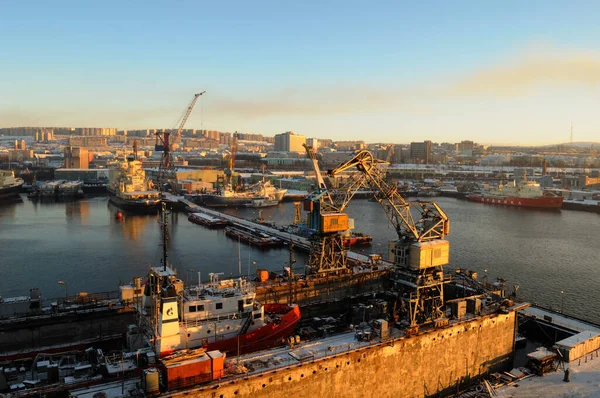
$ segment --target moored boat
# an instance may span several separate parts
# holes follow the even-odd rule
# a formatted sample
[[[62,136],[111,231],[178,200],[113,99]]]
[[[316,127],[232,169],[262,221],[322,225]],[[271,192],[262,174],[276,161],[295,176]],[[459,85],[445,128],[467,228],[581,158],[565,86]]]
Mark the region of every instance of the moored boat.
[[[21,188],[24,183],[23,179],[19,178],[15,178],[13,170],[0,170],[0,199],[12,198],[18,196]]]
[[[163,230],[163,265],[151,268],[142,292],[134,285],[121,287],[123,301],[131,301],[141,297],[140,313],[143,339],[129,338],[129,342],[135,342],[130,349],[134,351],[150,344],[156,354],[160,358],[187,350],[200,348],[233,353],[247,353],[284,344],[286,338],[292,335],[300,318],[300,307],[295,304],[263,304],[257,301],[253,285],[242,278],[225,280],[218,279],[221,274],[213,273],[209,274],[209,282],[186,288],[173,269],[168,265],[166,252],[167,232],[167,217],[163,206],[162,226]],[[135,334],[140,335],[136,329]]]
[[[513,181],[507,184],[502,184],[496,189],[482,192],[478,194],[470,194],[466,196],[469,200],[479,202],[500,205],[537,208],[550,208],[559,209],[562,205],[564,198],[549,192],[545,192],[537,182],[529,180],[525,177],[518,182]]]
[[[281,247],[284,243],[284,241],[278,237],[274,236],[253,228],[245,227],[241,225],[236,225],[231,227],[227,227],[225,231],[226,235],[234,239],[238,239],[242,242],[247,243],[262,248]]]
[[[287,190],[274,187],[269,181],[265,182],[262,181],[250,187],[247,191],[241,192],[233,190],[229,185],[214,193],[197,195],[189,195],[189,198],[198,204],[209,207],[264,207],[277,205],[283,198]]]
[[[210,228],[220,228],[229,225],[229,221],[222,218],[209,215],[205,213],[199,212],[195,212],[197,213],[192,213],[188,216],[188,220],[193,223],[200,225],[206,226]]]
[[[134,155],[128,155],[125,162],[119,164],[110,170],[108,191],[111,195],[109,201],[118,207],[126,211],[147,214],[154,214],[158,212],[160,201],[160,192],[152,188],[152,184],[145,174],[141,161],[137,160]]]

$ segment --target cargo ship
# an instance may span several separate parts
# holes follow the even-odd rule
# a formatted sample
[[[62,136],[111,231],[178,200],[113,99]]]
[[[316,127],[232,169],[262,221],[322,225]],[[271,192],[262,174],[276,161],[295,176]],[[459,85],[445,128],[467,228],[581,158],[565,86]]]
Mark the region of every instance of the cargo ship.
[[[208,207],[260,207],[275,206],[280,203],[287,191],[286,189],[279,189],[275,187],[268,181],[265,182],[261,181],[250,187],[247,191],[241,192],[234,190],[228,183],[215,193],[194,195],[187,195],[188,198],[197,204]]]
[[[142,166],[142,162],[136,159],[134,155],[131,154],[126,157],[126,161],[120,163],[115,167],[110,169],[109,176],[109,184],[107,188],[110,195],[109,201],[123,210],[137,213],[148,214],[154,214],[158,212],[160,203],[160,195],[159,191],[154,189],[152,183],[146,176]]]
[[[524,175],[523,179],[517,182],[513,181],[507,184],[502,184],[496,189],[481,192],[480,194],[470,194],[466,196],[469,200],[478,202],[501,205],[536,208],[547,208],[558,209],[562,207],[564,197],[548,192],[544,192],[539,183],[529,180]]]
[[[21,178],[15,178],[13,170],[0,170],[0,200],[3,199],[10,198],[18,196],[20,190],[24,182]]]

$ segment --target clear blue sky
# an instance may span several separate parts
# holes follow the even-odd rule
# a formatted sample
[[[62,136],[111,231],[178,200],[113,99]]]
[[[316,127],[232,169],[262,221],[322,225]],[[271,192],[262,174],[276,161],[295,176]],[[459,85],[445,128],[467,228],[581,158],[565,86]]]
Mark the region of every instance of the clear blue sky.
[[[62,1],[2,2],[0,17],[0,127],[31,125],[77,126],[109,126],[129,129],[173,126],[196,91],[207,90],[186,127],[271,134],[291,130],[308,136],[366,140],[370,142],[406,142],[428,139],[440,142],[470,139],[483,143],[554,143],[568,141],[570,125],[573,121],[576,141],[600,141],[600,111],[600,4],[596,1],[504,1],[500,2],[456,1],[402,2],[398,1],[208,2],[194,0],[173,2],[133,1]]]

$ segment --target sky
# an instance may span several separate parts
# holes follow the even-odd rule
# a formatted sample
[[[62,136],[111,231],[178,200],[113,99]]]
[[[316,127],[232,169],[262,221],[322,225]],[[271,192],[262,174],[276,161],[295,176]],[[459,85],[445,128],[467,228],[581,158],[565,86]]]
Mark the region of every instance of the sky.
[[[600,2],[594,1],[403,1],[200,1],[0,1],[0,127],[31,126],[116,127],[120,129],[174,128],[194,93],[205,90],[185,127],[272,135],[290,130],[309,137],[403,143],[415,141],[454,142],[470,139],[483,144],[510,144],[533,145],[569,142],[572,123],[574,141],[600,141]]]

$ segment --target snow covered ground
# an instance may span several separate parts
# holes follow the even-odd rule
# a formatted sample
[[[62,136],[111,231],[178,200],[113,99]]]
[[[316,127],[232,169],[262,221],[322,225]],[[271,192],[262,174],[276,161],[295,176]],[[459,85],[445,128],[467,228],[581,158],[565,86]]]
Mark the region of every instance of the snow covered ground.
[[[496,391],[498,397],[508,398],[531,397],[558,397],[562,398],[581,397],[600,397],[600,353],[597,358],[595,352],[591,360],[591,354],[587,354],[587,361],[581,357],[581,363],[577,360],[571,363],[565,364],[565,368],[571,369],[570,382],[564,382],[564,370],[560,369],[556,372],[548,374],[543,377],[533,377],[517,382],[512,385],[503,387]]]

